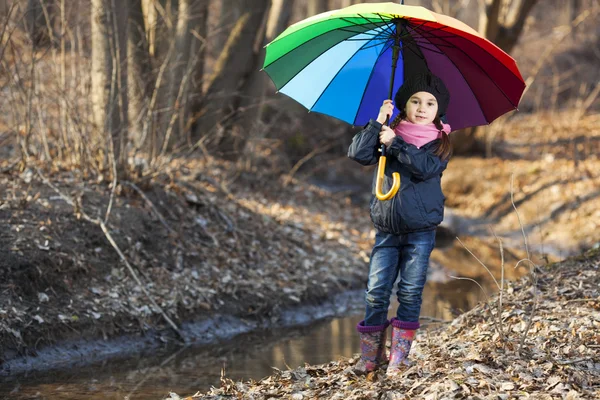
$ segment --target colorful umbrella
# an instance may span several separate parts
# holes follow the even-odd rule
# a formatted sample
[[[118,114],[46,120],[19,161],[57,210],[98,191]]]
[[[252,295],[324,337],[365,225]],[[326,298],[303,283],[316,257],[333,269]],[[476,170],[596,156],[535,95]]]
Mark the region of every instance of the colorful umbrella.
[[[451,100],[445,117],[454,130],[489,123],[501,115],[516,108],[526,86],[513,58],[465,24],[453,18],[432,12],[422,7],[402,5],[388,2],[358,4],[338,10],[322,13],[299,22],[289,27],[266,47],[264,70],[274,83],[278,91],[294,99],[311,111],[329,115],[354,125],[363,125],[376,116],[383,100],[391,98],[407,77],[415,73],[430,71],[442,79],[450,92]]]

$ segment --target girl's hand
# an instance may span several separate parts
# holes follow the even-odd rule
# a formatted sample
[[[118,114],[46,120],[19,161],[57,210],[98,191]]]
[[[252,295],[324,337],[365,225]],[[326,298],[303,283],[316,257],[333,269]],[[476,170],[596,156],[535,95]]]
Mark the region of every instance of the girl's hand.
[[[389,100],[385,100],[380,108],[379,114],[377,118],[377,121],[383,125],[386,121],[387,117],[391,118],[392,112],[393,114],[394,106],[392,100],[387,99]]]
[[[396,135],[394,131],[389,127],[385,125],[384,125],[379,133],[380,143],[384,144],[388,148],[392,143]]]

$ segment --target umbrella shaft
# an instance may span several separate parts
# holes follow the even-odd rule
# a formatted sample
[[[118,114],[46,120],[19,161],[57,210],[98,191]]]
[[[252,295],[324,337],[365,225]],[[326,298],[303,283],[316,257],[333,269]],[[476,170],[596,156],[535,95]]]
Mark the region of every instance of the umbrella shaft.
[[[395,76],[400,49],[401,22],[399,20],[396,24],[396,34],[394,38],[394,41],[392,57],[392,71],[389,90],[389,94],[388,98],[392,99],[394,84],[395,80]],[[386,157],[386,146],[382,144],[381,149],[381,156]],[[389,126],[389,122],[390,116],[387,116],[385,124]]]
[[[396,34],[394,38],[394,41],[392,57],[392,70],[388,98],[392,99],[396,72],[400,49],[401,22],[399,20],[396,24]],[[386,119],[386,125],[389,125],[389,115]]]

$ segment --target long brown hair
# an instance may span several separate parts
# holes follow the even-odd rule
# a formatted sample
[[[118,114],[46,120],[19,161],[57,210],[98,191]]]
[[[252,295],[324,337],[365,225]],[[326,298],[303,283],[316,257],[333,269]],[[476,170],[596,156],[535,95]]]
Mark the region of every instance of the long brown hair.
[[[436,155],[442,160],[445,161],[449,159],[452,153],[452,147],[447,133],[443,130],[443,126],[439,116],[436,116],[433,122],[435,126],[441,134],[441,142],[437,147],[434,153]],[[390,126],[391,129],[395,129],[402,120],[406,120],[406,112],[403,110],[401,110],[391,123]]]

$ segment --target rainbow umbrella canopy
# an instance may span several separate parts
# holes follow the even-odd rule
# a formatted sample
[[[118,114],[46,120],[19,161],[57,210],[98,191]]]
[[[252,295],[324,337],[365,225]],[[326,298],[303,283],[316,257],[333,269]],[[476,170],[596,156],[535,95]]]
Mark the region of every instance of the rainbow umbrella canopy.
[[[415,73],[430,71],[442,79],[450,92],[451,100],[445,118],[454,130],[487,124],[503,114],[516,108],[526,85],[513,58],[465,24],[453,18],[432,12],[422,7],[387,3],[364,3],[316,15],[292,25],[266,46],[264,69],[274,83],[278,91],[294,99],[311,111],[329,115],[354,125],[363,125],[376,116],[383,100],[391,98],[406,78]]]

